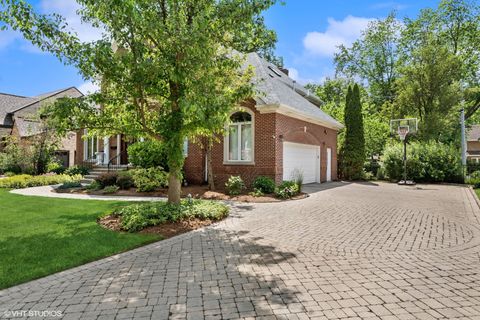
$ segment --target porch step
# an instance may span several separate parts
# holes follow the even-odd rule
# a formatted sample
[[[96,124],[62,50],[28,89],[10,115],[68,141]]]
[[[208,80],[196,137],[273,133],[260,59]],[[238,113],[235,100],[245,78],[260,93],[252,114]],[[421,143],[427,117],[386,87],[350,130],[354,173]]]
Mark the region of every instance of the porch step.
[[[80,182],[82,183],[89,184],[93,182],[96,178],[102,174],[107,173],[109,172],[108,167],[109,166],[103,165],[95,165],[89,172],[89,174],[85,175],[81,181]],[[115,166],[110,168],[110,172],[114,172],[123,171],[128,169],[128,165],[122,165],[118,166]]]

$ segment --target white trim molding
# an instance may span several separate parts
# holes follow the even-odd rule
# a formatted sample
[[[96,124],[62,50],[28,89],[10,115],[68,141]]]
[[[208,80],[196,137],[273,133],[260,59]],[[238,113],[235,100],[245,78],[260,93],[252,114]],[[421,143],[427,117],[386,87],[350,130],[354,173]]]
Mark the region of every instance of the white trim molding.
[[[319,117],[315,117],[302,112],[287,105],[283,104],[272,104],[268,105],[257,105],[256,107],[258,111],[262,114],[273,113],[277,113],[293,118],[305,121],[311,123],[323,126],[324,127],[336,130],[340,130],[345,126],[341,125],[337,125],[325,119],[320,119]]]
[[[229,127],[232,123],[227,123],[225,127],[226,127],[224,138],[224,160],[223,165],[255,165],[255,114],[251,109],[243,107],[239,107],[234,110],[236,111],[231,112],[230,117],[234,114],[238,112],[244,112],[248,113],[251,117],[250,126],[251,124],[251,160],[228,160],[229,150]],[[241,141],[239,141],[239,149],[241,149]],[[239,130],[239,135],[241,134],[241,130]],[[239,155],[241,154],[241,150],[239,150]]]

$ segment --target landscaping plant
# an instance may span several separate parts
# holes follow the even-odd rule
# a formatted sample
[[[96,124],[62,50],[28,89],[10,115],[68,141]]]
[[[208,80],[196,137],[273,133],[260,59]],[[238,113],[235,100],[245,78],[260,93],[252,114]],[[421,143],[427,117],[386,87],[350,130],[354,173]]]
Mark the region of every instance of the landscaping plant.
[[[118,174],[115,185],[116,184],[120,189],[125,190],[127,190],[133,187],[134,186],[134,182],[131,171],[119,171]]]
[[[362,106],[360,99],[360,92],[359,87],[356,83],[353,87],[350,86],[347,92],[344,116],[345,128],[345,138],[340,151],[340,170],[342,178],[349,180],[355,180],[362,179],[363,175],[363,167],[365,160],[365,143],[363,123]]]
[[[109,185],[111,186],[105,186],[107,187],[103,188],[102,193],[105,194],[113,194],[117,192],[120,188],[118,186],[114,185]]]
[[[252,186],[253,186],[254,190],[258,190],[264,194],[273,194],[275,191],[275,181],[271,178],[263,176],[260,176],[256,178],[255,179]]]
[[[114,215],[121,216],[121,224],[123,229],[130,232],[137,232],[149,226],[153,226],[168,222],[175,222],[195,218],[205,220],[219,220],[225,218],[228,214],[229,208],[225,205],[218,202],[202,200],[182,200],[180,204],[173,204],[166,202],[153,202],[137,204],[133,204],[114,211]]]
[[[168,173],[168,165],[166,149],[164,142],[153,140],[146,140],[144,141],[140,141],[128,146],[128,161],[133,165],[140,168],[163,167]]]
[[[84,176],[89,174],[89,170],[87,167],[78,165],[74,165],[66,169],[64,173],[70,175],[80,175]]]
[[[289,199],[299,194],[300,192],[300,188],[298,184],[296,182],[292,181],[285,181],[275,189],[275,196],[281,199]]]
[[[245,185],[241,177],[239,176],[231,176],[225,184],[226,189],[228,194],[233,196],[238,195],[244,190],[246,189]]]
[[[35,176],[24,174],[0,179],[0,188],[12,188],[16,189],[23,188],[40,186],[60,184],[66,182],[76,182],[81,180],[83,176],[77,175],[73,176],[62,174],[59,175],[55,174],[48,174]]]
[[[132,170],[132,176],[134,183],[135,187],[137,188],[137,192],[149,192],[154,191],[160,188],[168,186],[168,173],[164,171],[161,167],[155,167],[153,168],[139,168]]]
[[[103,188],[110,186],[114,186],[115,185],[117,181],[118,173],[116,172],[106,172],[99,175],[99,176],[95,178],[95,181]]]
[[[431,141],[433,142],[413,142],[409,143],[409,151],[407,161],[407,178],[420,182],[461,182],[462,171],[460,163],[460,154],[455,146]],[[391,180],[401,180],[403,173],[403,146],[400,144],[395,144],[387,147],[382,160],[382,166],[385,171],[385,175]]]
[[[82,187],[82,183],[81,185],[80,181],[69,181],[65,182],[56,189],[64,190],[66,189],[77,188]]]

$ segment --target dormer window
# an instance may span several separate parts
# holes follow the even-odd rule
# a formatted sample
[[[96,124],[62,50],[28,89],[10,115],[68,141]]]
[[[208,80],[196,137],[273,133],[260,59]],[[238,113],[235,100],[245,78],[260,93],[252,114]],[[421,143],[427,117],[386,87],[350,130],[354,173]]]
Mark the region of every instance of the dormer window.
[[[253,113],[246,111],[239,111],[232,114],[230,118],[230,123],[228,126],[228,133],[225,139],[225,162],[249,163],[253,162],[253,147],[254,143],[253,136]]]

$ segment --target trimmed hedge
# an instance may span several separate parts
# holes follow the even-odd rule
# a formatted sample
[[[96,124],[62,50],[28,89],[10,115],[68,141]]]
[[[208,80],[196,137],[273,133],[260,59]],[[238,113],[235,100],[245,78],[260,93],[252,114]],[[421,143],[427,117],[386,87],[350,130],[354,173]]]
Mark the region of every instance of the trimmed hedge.
[[[141,142],[137,142],[133,144],[128,147],[128,161],[136,167],[144,168],[161,167],[168,171],[167,154],[166,150],[162,142],[150,140],[148,140]]]
[[[123,229],[130,232],[134,232],[139,231],[147,227],[157,225],[168,222],[175,222],[195,218],[205,220],[220,220],[227,216],[229,211],[228,207],[224,204],[217,202],[202,200],[182,200],[180,204],[175,204],[164,202],[154,202],[137,204],[133,204],[122,208],[114,212],[113,214],[121,217],[121,224]]]
[[[0,188],[9,188],[18,189],[30,187],[42,186],[49,185],[62,184],[68,182],[78,182],[82,179],[82,175],[76,175],[72,176],[64,174],[48,174],[36,176],[26,175],[28,174],[21,174],[23,175],[18,175],[1,179],[0,180]]]
[[[460,152],[452,145],[434,142],[413,142],[408,144],[407,149],[407,178],[412,179],[418,182],[463,182],[460,156]],[[403,179],[403,144],[389,145],[385,150],[382,160],[382,168],[384,168],[385,174],[389,179],[397,181]]]

